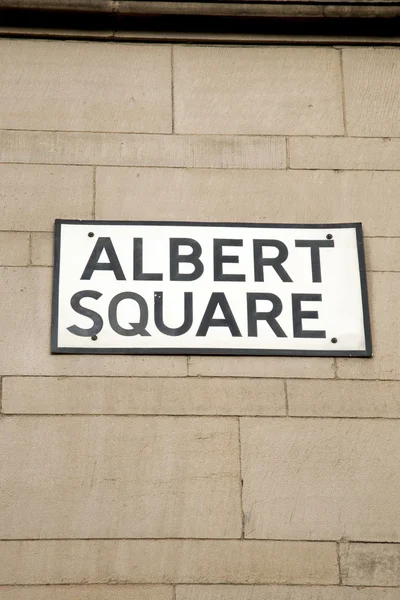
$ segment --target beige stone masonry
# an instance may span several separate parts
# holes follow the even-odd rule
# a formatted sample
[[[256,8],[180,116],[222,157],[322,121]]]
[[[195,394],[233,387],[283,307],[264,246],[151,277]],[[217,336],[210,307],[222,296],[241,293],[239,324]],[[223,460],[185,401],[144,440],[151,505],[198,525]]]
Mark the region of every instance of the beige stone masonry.
[[[324,17],[331,18],[347,18],[351,17],[356,18],[380,18],[389,19],[398,17],[400,13],[398,6],[394,5],[386,4],[385,1],[379,5],[382,0],[368,0],[372,3],[369,5],[354,5],[351,0],[350,6],[347,2],[344,4],[329,4],[324,7]]]
[[[29,264],[30,252],[30,246],[29,233],[15,232],[8,232],[0,231],[0,265],[5,266],[24,266]]]
[[[400,136],[400,105],[399,101],[400,87],[400,48],[344,48],[342,52],[347,130],[349,135],[359,136],[382,137]]]
[[[249,134],[308,135],[339,135],[344,134],[340,82],[340,52],[331,48],[263,48],[195,47],[175,46],[173,51],[174,69],[174,89],[175,129],[177,133]]]
[[[99,167],[97,171],[96,219],[108,219],[137,220],[139,215],[142,220],[183,220],[282,223],[329,223],[363,221],[365,235],[400,235],[400,228],[398,191],[400,187],[400,173],[390,172],[340,172],[328,171],[262,170],[174,169]]]
[[[109,582],[140,583],[256,583],[339,584],[336,548],[336,544],[328,543],[258,541],[238,540],[94,540],[86,541],[70,540],[66,541],[28,541],[0,542],[0,584],[101,583]]]
[[[8,8],[28,8],[32,10],[48,9],[62,11],[70,15],[82,11],[104,15],[111,13],[117,14],[121,17],[146,15],[157,16],[168,15],[183,16],[196,15],[205,17],[226,16],[241,18],[245,17],[264,17],[273,16],[283,18],[305,16],[324,16],[332,14],[337,17],[364,17],[377,14],[386,17],[392,16],[395,12],[396,5],[395,0],[348,0],[344,6],[340,6],[339,0],[322,0],[313,4],[306,0],[300,3],[292,5],[284,0],[272,0],[268,3],[263,0],[227,0],[221,3],[221,0],[177,1],[169,0],[165,1],[145,0],[2,0],[4,6]],[[180,31],[175,35],[179,40],[182,35]],[[154,32],[147,32],[148,37]]]
[[[286,141],[284,137],[257,136],[205,136],[173,135],[128,134],[26,131],[0,131],[0,162],[64,164],[170,167],[286,169]]]
[[[283,586],[234,586],[228,585],[220,586],[216,585],[212,586],[201,585],[193,586],[178,585],[176,592],[176,600],[398,600],[398,590],[392,589],[366,588],[333,587]]]
[[[130,376],[178,377],[187,375],[187,358],[182,356],[84,355],[50,355],[51,297],[52,269],[44,267],[23,268],[0,268],[0,288],[3,292],[2,299],[2,309],[0,313],[0,362],[2,375],[25,375],[110,376]]]
[[[235,357],[218,357],[217,359],[209,356],[191,356],[189,360],[189,376],[222,377],[286,378],[307,378],[316,377],[325,379],[334,377],[334,364],[332,358],[279,357],[267,356],[269,357],[251,357],[247,356]]]
[[[290,141],[290,169],[333,169],[356,170],[400,170],[400,139],[386,139],[335,137],[292,137]]]
[[[2,407],[3,413],[72,414],[139,414],[257,415],[282,415],[286,414],[284,383],[279,380],[255,379],[179,378],[94,378],[4,377],[3,382]]]
[[[202,0],[196,1],[174,2],[170,0],[162,1],[151,0],[150,5],[148,1],[144,0],[117,0],[118,13],[131,15],[140,14],[150,14],[175,15],[193,15],[200,16],[205,15],[233,17],[254,17],[259,18],[271,16],[277,17],[282,16],[282,10],[280,5],[275,4],[276,0],[272,0],[272,6],[270,3],[258,2],[254,5],[253,0],[246,1],[234,0],[223,1],[219,0],[212,2]],[[296,16],[323,16],[324,12],[324,7],[320,5],[306,4],[302,4],[293,6],[287,6],[284,0],[284,14]]]
[[[400,586],[400,544],[352,544],[340,544],[340,557],[342,572],[343,584],[350,585]],[[397,588],[396,593],[400,592]]]
[[[400,271],[400,238],[365,238],[365,247],[367,270],[374,271]]]
[[[173,586],[139,585],[135,586],[131,585],[93,585],[87,586],[61,585],[59,586],[16,586],[14,587],[0,586],[0,600],[174,600]]]
[[[32,265],[41,266],[49,266],[53,265],[53,244],[54,234],[45,232],[35,232],[31,234],[31,257]]]
[[[13,8],[37,10],[52,10],[69,11],[79,18],[79,12],[82,11],[96,12],[111,13],[116,8],[117,0],[2,0],[3,6],[9,8]]]
[[[36,29],[0,30],[0,600],[400,600],[400,47],[383,46],[384,38],[334,38],[256,34],[188,32],[71,31],[74,42],[62,30]],[[311,224],[363,222],[374,358],[50,354],[54,223],[55,219]],[[240,2],[180,2],[179,10],[216,10],[274,15],[283,10],[294,15],[399,14],[395,0],[352,2],[355,6],[301,6],[280,0]],[[175,11],[179,3],[100,0],[110,11]],[[61,0],[64,6],[93,9],[98,0]],[[57,0],[45,0],[47,7],[61,8]],[[51,35],[60,39],[31,39]]]
[[[400,335],[400,305],[399,301],[400,291],[400,273],[371,273],[368,277],[368,289],[370,298],[373,350],[375,356],[371,359],[358,360],[349,358],[338,358],[337,361],[339,378],[361,379],[400,379],[399,343]]]
[[[2,63],[0,74],[0,129],[60,130],[170,133],[172,129],[171,77],[171,50],[169,45],[141,45],[98,43],[92,44],[74,41],[21,40],[1,39],[0,44]]]
[[[0,539],[93,538],[163,538],[167,537],[210,538],[240,538],[241,532],[238,431],[237,420],[228,418],[120,417],[9,417],[0,422],[1,487],[0,494],[1,515]]]
[[[400,508],[398,500],[400,491],[400,421],[381,420],[297,419],[278,419],[242,418],[241,426],[243,497],[246,538],[336,540],[344,539],[370,541],[400,541]]]
[[[1,182],[0,199],[0,220],[2,229],[32,231],[53,231],[55,218],[77,218],[86,219],[91,218],[93,203],[93,172],[91,167],[31,165],[0,164],[0,178]]]
[[[287,380],[287,387],[289,415],[298,416],[380,418],[400,418],[400,382],[386,381],[321,381]]]

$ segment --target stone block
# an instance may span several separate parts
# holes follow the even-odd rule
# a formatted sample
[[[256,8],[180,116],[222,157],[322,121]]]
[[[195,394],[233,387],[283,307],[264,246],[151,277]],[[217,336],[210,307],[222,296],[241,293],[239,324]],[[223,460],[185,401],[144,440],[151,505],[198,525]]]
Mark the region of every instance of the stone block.
[[[119,583],[252,583],[339,584],[336,548],[335,543],[232,540],[48,540],[36,541],[0,541],[0,584],[5,585],[21,584],[80,583]],[[181,510],[181,502],[176,509]]]
[[[344,132],[343,125],[340,73],[340,56],[338,51],[332,48],[214,47],[192,47],[183,45],[175,47],[173,52],[174,68],[174,88],[175,130],[179,133],[301,135],[339,135]]]
[[[215,585],[211,586],[203,585],[192,586],[178,585],[176,592],[176,600],[398,600],[398,590],[393,589],[365,588],[354,588],[338,586],[315,586],[311,587],[303,586],[239,586],[226,585],[222,586]]]
[[[5,266],[25,266],[29,264],[29,257],[30,253],[29,244],[29,233],[0,231],[0,265]]]
[[[1,508],[0,539],[111,538],[233,538],[241,536],[238,424],[235,419],[224,418],[124,417],[70,417],[10,417],[0,421],[0,453],[2,457],[0,502]]]
[[[337,360],[339,378],[396,380],[400,379],[400,366],[398,358],[400,331],[400,305],[398,300],[400,292],[400,273],[370,273],[368,278],[369,288],[373,347],[374,357],[370,359],[361,359],[341,358]]]
[[[270,356],[266,357],[252,357],[248,356],[236,357],[230,357],[192,356],[189,360],[189,376],[219,377],[284,378],[310,378],[314,377],[323,378],[334,378],[334,368],[333,359],[329,358],[277,357]]]
[[[286,169],[286,142],[284,137],[258,136],[210,136],[133,134],[74,132],[21,131],[0,131],[0,162],[91,165],[213,168],[233,168]]]
[[[242,2],[238,1],[230,2],[221,2],[220,0],[207,2],[202,1],[198,2],[193,2],[171,1],[154,3],[138,3],[137,0],[123,0],[118,3],[118,13],[131,15],[150,14],[155,15],[194,16],[251,17],[282,16],[282,8],[274,5],[275,0],[272,1],[271,5],[258,2],[256,3],[252,0]],[[285,7],[284,15],[289,14],[297,17],[304,16],[323,16],[323,7],[316,5],[297,5]],[[180,31],[177,38],[181,40]]]
[[[12,414],[128,414],[259,415],[286,415],[284,383],[280,380],[252,379],[179,378],[117,378],[113,377],[101,378],[92,377],[66,378],[36,377],[4,377],[3,381],[2,412]]]
[[[343,56],[343,69],[347,127],[348,135],[378,137],[400,137],[400,105],[398,100],[400,92],[400,48],[363,48],[346,48],[342,50]]]
[[[79,586],[71,585],[61,585],[57,586],[0,586],[0,600],[173,600],[174,598],[172,586],[140,585],[135,586],[131,585],[83,585]]]
[[[12,230],[37,231],[53,231],[55,218],[67,218],[90,219],[92,214],[93,194],[93,175],[91,167],[0,164],[0,177],[1,181],[0,204],[2,228]]]
[[[400,586],[400,545],[390,544],[368,544],[352,543],[352,544],[340,544],[340,556],[343,580],[344,585]]]
[[[0,288],[3,292],[2,299],[2,311],[0,311],[0,371],[1,375],[21,375],[116,376],[154,376],[158,377],[183,376],[187,375],[187,360],[185,356],[95,355],[50,355],[51,295],[52,270],[46,267],[18,268],[4,268],[0,269]]]
[[[391,271],[400,272],[400,238],[365,238],[365,246],[367,270],[374,271],[380,271],[387,272]]]
[[[31,257],[32,265],[41,266],[53,266],[53,240],[54,236],[52,233],[42,232],[33,232],[31,235]]]
[[[350,540],[400,542],[400,511],[398,499],[400,487],[400,420],[279,419],[241,418],[243,498],[246,538],[269,539]],[[373,585],[368,580],[363,585]]]
[[[5,129],[88,131],[141,132],[169,133],[172,129],[171,77],[171,51],[169,45],[140,45],[100,42],[92,44],[75,41],[22,40],[2,39],[0,45],[2,64],[0,75],[0,103],[2,107],[0,118],[0,128]]]
[[[288,380],[287,385],[289,415],[294,416],[380,418],[400,418],[400,383],[388,381],[335,381]]]
[[[95,13],[97,12],[110,13],[114,12],[115,6],[115,0],[5,0],[4,4],[7,8],[20,9],[24,8],[27,9],[55,10],[75,12],[77,17],[80,11],[85,12]]]
[[[365,236],[400,236],[400,221],[398,217],[398,192],[400,185],[400,172],[352,172],[281,170],[246,170],[135,168],[99,167],[97,171],[96,204],[96,219],[201,221],[279,223],[316,223],[363,222]]]
[[[353,170],[400,170],[400,139],[385,139],[339,137],[292,137],[290,141],[290,169],[330,169]]]

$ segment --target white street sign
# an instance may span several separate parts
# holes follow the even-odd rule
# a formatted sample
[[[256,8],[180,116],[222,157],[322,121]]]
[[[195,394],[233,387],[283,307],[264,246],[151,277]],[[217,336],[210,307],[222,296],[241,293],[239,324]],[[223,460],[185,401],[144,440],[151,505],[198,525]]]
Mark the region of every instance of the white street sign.
[[[372,356],[361,224],[300,225],[209,223],[70,221],[57,220],[55,231],[55,258],[53,300],[52,353],[271,355],[331,356]]]

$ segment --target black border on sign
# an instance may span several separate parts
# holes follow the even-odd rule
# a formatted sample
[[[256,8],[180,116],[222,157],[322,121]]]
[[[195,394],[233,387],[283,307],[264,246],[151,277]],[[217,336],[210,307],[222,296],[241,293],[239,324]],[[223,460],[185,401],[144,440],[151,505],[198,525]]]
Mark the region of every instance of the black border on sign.
[[[101,220],[77,220],[55,219],[54,257],[51,336],[51,354],[89,354],[184,355],[245,356],[292,356],[315,357],[372,357],[372,345],[364,249],[363,242],[362,223],[321,224],[288,224],[240,223],[176,221],[123,221]],[[210,227],[242,227],[272,229],[276,228],[299,229],[331,229],[354,228],[356,232],[361,290],[365,341],[365,350],[346,351],[312,350],[274,350],[218,348],[209,349],[205,348],[72,348],[58,346],[58,312],[60,263],[61,226],[65,224],[84,225],[131,225],[154,226],[182,226],[189,227],[193,226]]]

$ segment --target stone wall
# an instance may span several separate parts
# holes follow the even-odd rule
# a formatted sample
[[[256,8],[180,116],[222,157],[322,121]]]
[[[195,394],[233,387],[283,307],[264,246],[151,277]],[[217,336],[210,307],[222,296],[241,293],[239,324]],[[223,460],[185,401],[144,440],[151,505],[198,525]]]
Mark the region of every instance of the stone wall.
[[[400,48],[288,46],[274,47],[206,46],[2,39],[0,43],[0,288],[0,369],[2,388],[0,432],[0,600],[398,600],[400,592],[400,307]],[[55,218],[277,222],[308,223],[362,221],[364,226],[374,349],[374,359],[261,357],[109,356],[50,355],[52,230]]]

